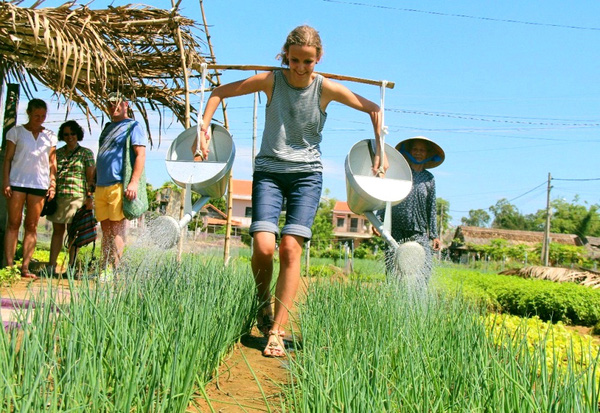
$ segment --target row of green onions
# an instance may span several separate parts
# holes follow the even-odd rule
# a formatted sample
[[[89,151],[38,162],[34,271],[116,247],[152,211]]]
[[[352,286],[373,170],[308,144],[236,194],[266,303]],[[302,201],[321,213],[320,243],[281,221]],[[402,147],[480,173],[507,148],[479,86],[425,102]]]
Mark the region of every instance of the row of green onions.
[[[0,411],[21,412],[184,412],[190,405],[195,393],[200,395],[224,356],[243,333],[249,330],[255,309],[253,280],[248,275],[248,269],[223,268],[222,262],[189,255],[177,262],[173,256],[128,252],[128,259],[118,272],[115,281],[103,284],[91,282],[70,283],[71,296],[67,302],[50,285],[34,300],[36,305],[22,310],[17,314],[22,328],[0,333]]]
[[[522,333],[513,336],[490,331],[490,323],[486,325],[483,310],[474,307],[460,297],[450,297],[426,291],[407,288],[397,284],[353,283],[313,283],[299,312],[302,348],[291,360],[290,379],[285,410],[308,412],[447,412],[598,412],[600,361],[590,345],[586,348],[588,364],[578,363],[582,349],[566,358],[551,360],[543,339],[533,350]]]

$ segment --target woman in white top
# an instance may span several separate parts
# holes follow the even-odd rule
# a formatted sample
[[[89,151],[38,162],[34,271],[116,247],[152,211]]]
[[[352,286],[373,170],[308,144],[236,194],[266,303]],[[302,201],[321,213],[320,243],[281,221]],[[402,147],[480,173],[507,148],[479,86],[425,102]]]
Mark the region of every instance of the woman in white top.
[[[37,277],[29,272],[29,264],[34,251],[37,239],[37,227],[46,195],[51,199],[55,196],[56,176],[56,152],[57,136],[43,126],[47,112],[47,105],[42,99],[33,99],[28,102],[27,113],[29,119],[26,124],[16,126],[7,132],[3,178],[3,192],[7,199],[8,222],[4,242],[4,253],[7,266],[13,266],[17,243],[18,232],[21,225],[23,209],[26,205],[23,247],[23,259],[20,277],[36,279]]]

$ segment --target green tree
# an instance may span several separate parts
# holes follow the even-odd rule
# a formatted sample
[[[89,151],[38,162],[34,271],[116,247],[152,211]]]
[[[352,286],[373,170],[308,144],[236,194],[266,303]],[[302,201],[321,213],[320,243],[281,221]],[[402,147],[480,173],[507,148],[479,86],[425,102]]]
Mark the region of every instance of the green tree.
[[[449,201],[443,199],[438,197],[436,200],[436,206],[437,210],[436,213],[438,228],[438,236],[441,236],[442,233],[447,231],[449,227],[452,218],[449,214]]]
[[[584,247],[572,245],[567,245],[554,242],[550,242],[549,256],[550,266],[567,265],[572,265],[570,264],[581,266],[587,265],[586,256],[587,252]],[[541,255],[542,245],[541,243],[535,246],[535,253],[539,256]]]
[[[514,205],[510,204],[506,198],[502,198],[493,206],[489,208],[494,215],[494,219],[492,223],[493,228],[516,230],[523,230],[527,229],[525,218],[517,209]]]
[[[151,184],[147,183],[146,184],[146,190],[148,201],[149,207],[149,211],[155,211],[158,207],[159,204],[156,198],[157,193],[160,189],[154,190]]]
[[[329,248],[333,235],[333,209],[337,200],[333,199],[327,198],[328,191],[326,189],[325,197],[321,198],[317,212],[311,229],[312,231],[312,238],[315,243],[311,243],[311,248],[315,248],[317,250],[323,250]]]
[[[226,200],[225,196],[220,198],[211,198],[208,203],[210,203],[221,211],[227,214],[227,207]]]
[[[557,199],[551,202],[552,214],[550,227],[552,232],[559,233],[575,234],[581,237],[586,236],[600,236],[600,216],[598,212],[599,205],[593,205],[588,208],[583,205],[578,205],[578,196],[576,196],[572,204],[563,199]]]
[[[469,210],[469,218],[462,217],[461,221],[463,225],[479,227],[486,227],[489,223],[491,219],[490,215],[486,211],[482,209],[477,209],[475,210]]]

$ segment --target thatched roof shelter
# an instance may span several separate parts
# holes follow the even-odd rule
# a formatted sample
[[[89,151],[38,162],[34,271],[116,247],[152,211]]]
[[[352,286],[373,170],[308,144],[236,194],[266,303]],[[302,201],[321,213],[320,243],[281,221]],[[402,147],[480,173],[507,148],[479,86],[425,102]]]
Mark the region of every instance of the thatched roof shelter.
[[[510,275],[516,275],[525,278],[531,278],[547,280],[555,282],[573,282],[596,289],[600,288],[600,273],[583,269],[537,266],[526,266],[526,267],[515,269],[511,269],[500,272],[499,274]]]
[[[600,237],[586,236],[583,241],[584,246],[588,252],[589,256],[593,259],[598,260],[600,260]]]
[[[119,90],[135,99],[135,104],[144,117],[148,130],[147,109],[158,109],[162,107],[170,109],[178,120],[183,123],[186,116],[184,73],[189,72],[184,68],[196,67],[209,58],[200,54],[200,41],[193,33],[195,22],[180,15],[177,8],[165,10],[142,6],[128,6],[111,7],[101,10],[93,10],[85,6],[76,6],[74,2],[55,8],[36,8],[41,2],[29,8],[18,7],[20,1],[0,2],[0,78],[2,82],[21,83],[28,97],[33,97],[32,89],[36,81],[52,90],[67,102],[75,102],[91,118],[90,103],[99,108],[105,108],[107,94],[114,90]]]
[[[529,246],[533,246],[543,242],[544,236],[544,232],[526,231],[512,230],[466,226],[459,226],[456,230],[454,238],[460,245],[453,246],[454,249],[465,249],[467,244],[476,245],[483,245],[487,244],[494,239],[502,239],[506,240],[511,244],[524,244]],[[567,245],[580,246],[583,244],[577,235],[570,234],[560,234],[550,233],[550,241],[553,242]]]

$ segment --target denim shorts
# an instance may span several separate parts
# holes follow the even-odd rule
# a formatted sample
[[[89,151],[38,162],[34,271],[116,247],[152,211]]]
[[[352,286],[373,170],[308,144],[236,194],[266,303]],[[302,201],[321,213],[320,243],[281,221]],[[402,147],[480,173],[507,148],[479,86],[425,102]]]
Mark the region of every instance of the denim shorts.
[[[285,199],[286,207],[285,223],[281,231],[282,236],[286,234],[300,236],[306,239],[310,239],[312,235],[311,228],[318,208],[322,190],[322,172],[296,173],[273,173],[256,171],[253,176],[252,193],[252,223],[249,230],[250,234],[257,232],[269,232],[279,236],[279,217],[283,208]]]

